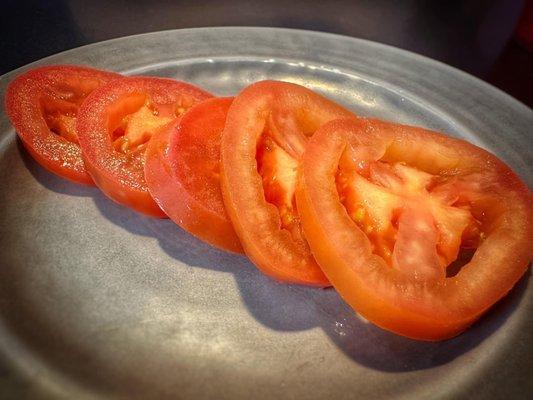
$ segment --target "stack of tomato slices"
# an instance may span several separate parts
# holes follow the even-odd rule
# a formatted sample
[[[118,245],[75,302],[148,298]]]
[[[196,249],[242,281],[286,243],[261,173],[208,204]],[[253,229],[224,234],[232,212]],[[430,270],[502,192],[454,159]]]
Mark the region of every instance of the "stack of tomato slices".
[[[495,156],[467,142],[424,129],[372,119],[359,118],[345,108],[304,87],[286,82],[262,81],[246,87],[234,97],[218,98],[189,83],[158,77],[124,77],[114,73],[76,66],[53,66],[33,69],[17,77],[7,88],[6,110],[21,140],[33,157],[50,172],[79,183],[96,184],[110,199],[150,216],[167,217],[198,238],[226,251],[244,252],[261,271],[279,281],[323,287],[332,285],[356,311],[380,327],[414,339],[437,340],[453,337],[467,328],[513,287],[525,272],[533,254],[533,211],[531,191],[509,168]]]

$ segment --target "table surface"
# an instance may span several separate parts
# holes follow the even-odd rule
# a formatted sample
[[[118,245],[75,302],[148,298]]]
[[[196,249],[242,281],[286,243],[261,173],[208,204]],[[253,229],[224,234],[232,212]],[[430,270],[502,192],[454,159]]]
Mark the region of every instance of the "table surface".
[[[288,1],[274,0],[266,2],[260,0],[234,1],[225,0],[183,1],[118,0],[114,1],[94,0],[90,2],[79,0],[4,0],[0,21],[1,40],[0,45],[0,73],[4,73],[48,55],[90,43],[133,34],[171,29],[212,26],[271,26],[304,29],[336,33],[381,42],[434,58],[477,76],[500,88],[529,106],[533,105],[533,73],[533,56],[511,39],[524,5],[524,0],[474,0],[448,1],[406,0],[401,2],[386,0],[348,1]]]

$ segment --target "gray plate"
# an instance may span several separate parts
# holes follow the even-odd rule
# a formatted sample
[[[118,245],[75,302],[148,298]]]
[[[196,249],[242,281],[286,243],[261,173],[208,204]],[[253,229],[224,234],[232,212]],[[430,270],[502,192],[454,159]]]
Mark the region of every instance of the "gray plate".
[[[197,241],[168,220],[147,219],[106,199],[97,189],[77,186],[45,172],[23,151],[4,113],[0,117],[0,399],[86,399],[99,398],[148,399],[171,398],[203,399],[268,398],[447,399],[526,398],[532,392],[532,289],[527,275],[507,297],[463,335],[442,343],[417,342],[387,333],[362,320],[333,291],[278,284],[259,273],[244,257],[229,255]],[[432,128],[465,138],[492,151],[509,163],[531,186],[533,181],[531,141],[532,111],[505,94],[464,73],[421,56],[371,42],[327,34],[281,29],[245,28],[212,28],[159,32],[103,42],[55,55],[0,78],[2,96],[8,81],[24,70],[40,64],[64,63],[85,64],[131,74],[146,74],[174,77],[196,83],[217,94],[226,96],[259,79],[279,79],[303,84],[343,104],[358,113]]]

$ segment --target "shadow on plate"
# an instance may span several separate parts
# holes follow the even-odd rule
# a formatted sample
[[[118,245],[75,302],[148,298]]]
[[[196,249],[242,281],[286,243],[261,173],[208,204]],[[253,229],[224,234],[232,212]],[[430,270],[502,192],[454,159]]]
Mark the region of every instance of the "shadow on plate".
[[[25,165],[38,182],[54,192],[77,196],[91,196],[103,216],[130,233],[156,238],[162,250],[174,259],[193,267],[209,269],[232,274],[237,282],[244,304],[257,321],[274,330],[281,331],[299,331],[319,327],[329,336],[332,342],[350,358],[366,367],[387,372],[404,372],[432,368],[449,362],[474,348],[500,328],[519,304],[526,290],[529,274],[522,278],[509,295],[464,333],[455,338],[441,342],[420,342],[395,335],[379,328],[359,317],[349,306],[345,304],[333,289],[317,289],[294,285],[281,284],[260,273],[250,262],[240,255],[223,252],[196,239],[169,220],[145,217],[108,199],[96,188],[79,186],[55,176],[40,167],[24,150],[19,141],[19,149]]]
[[[367,367],[389,372],[411,371],[430,368],[447,363],[478,345],[500,327],[518,305],[527,287],[527,278],[523,278],[509,295],[467,331],[455,338],[442,342],[421,342],[402,337],[383,330],[359,317],[338,295],[333,289],[319,289],[279,283],[263,275],[247,260],[244,271],[238,255],[229,255],[210,246],[193,237],[170,221],[148,220],[116,205],[102,204],[99,198],[96,202],[104,216],[131,232],[157,238],[162,249],[173,258],[188,265],[220,271],[232,273],[239,286],[241,297],[248,310],[258,321],[272,329],[280,331],[298,331],[320,326],[343,352],[357,362]],[[130,214],[128,218],[123,218],[124,213]],[[144,225],[144,231],[138,228]]]

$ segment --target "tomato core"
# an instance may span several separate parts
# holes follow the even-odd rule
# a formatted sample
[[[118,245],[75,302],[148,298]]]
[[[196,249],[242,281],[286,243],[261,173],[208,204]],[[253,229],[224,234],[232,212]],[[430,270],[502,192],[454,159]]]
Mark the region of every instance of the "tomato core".
[[[268,135],[263,135],[258,143],[257,156],[258,171],[262,178],[263,185],[266,201],[276,206],[280,215],[280,228],[288,230],[294,239],[302,238],[300,230],[296,208],[294,195],[296,183],[298,162],[277,144]]]
[[[481,222],[472,215],[469,203],[462,200],[460,183],[453,177],[435,175],[398,161],[385,161],[381,160],[357,162],[350,157],[349,151],[344,151],[336,177],[336,184],[340,199],[350,217],[370,240],[373,252],[383,258],[390,267],[403,270],[421,280],[438,279],[447,275],[446,268],[458,258],[461,249],[470,249],[478,247],[482,237]]]
[[[43,116],[47,125],[51,132],[60,136],[73,143],[78,144],[78,139],[76,131],[76,117],[79,107],[83,101],[93,90],[102,85],[101,79],[85,79],[82,81],[76,78],[75,80],[66,78],[64,82],[47,88],[43,93],[40,102]]]
[[[175,103],[169,103],[163,104],[154,102],[147,94],[133,94],[128,96],[123,97],[110,107],[109,117],[109,129],[114,149],[117,151],[127,155],[135,156],[143,153],[152,135],[159,129],[183,114],[194,104],[194,99],[190,99],[185,96]]]
[[[307,246],[298,215],[295,196],[299,160],[305,149],[308,134],[305,133],[305,125],[303,130],[300,121],[296,122],[294,115],[282,115],[274,119],[271,115],[268,119],[265,128],[258,141],[256,156],[258,171],[262,178],[265,200],[276,207],[279,213],[280,221],[279,227],[289,232],[293,240]]]

